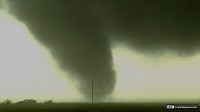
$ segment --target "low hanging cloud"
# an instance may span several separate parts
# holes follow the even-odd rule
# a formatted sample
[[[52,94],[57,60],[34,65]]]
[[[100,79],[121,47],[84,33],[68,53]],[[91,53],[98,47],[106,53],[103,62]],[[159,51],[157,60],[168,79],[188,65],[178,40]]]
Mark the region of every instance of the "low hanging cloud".
[[[94,92],[103,92],[95,97],[99,101],[107,97],[114,89],[116,80],[115,73],[112,66],[113,64],[111,48],[114,43],[119,42],[129,45],[131,49],[133,49],[141,53],[155,55],[155,54],[160,55],[170,51],[175,52],[181,56],[189,56],[199,52],[200,44],[200,20],[200,2],[196,0],[191,1],[187,0],[175,0],[171,1],[167,0],[58,0],[7,0],[11,13],[15,15],[20,20],[26,24],[37,40],[43,44],[48,48],[63,70],[70,72],[72,79],[79,83],[79,88],[88,99],[91,94],[86,92],[91,91],[91,80],[94,80]]]

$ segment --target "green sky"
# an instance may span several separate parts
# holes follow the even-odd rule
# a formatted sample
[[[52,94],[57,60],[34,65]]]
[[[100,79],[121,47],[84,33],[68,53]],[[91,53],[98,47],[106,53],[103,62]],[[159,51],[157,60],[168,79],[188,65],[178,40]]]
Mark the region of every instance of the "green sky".
[[[95,81],[94,85],[96,94],[95,101],[107,101],[112,99],[110,95],[116,99],[120,97],[130,97],[133,101],[147,99],[180,99],[184,98],[193,99],[199,98],[200,91],[199,86],[200,79],[198,67],[199,67],[199,58],[200,38],[199,30],[200,21],[199,8],[200,2],[197,0],[190,1],[186,0],[175,0],[171,1],[167,0],[109,0],[111,1],[103,0],[43,0],[8,0],[4,2],[8,5],[5,7],[7,12],[1,10],[1,37],[2,61],[4,62],[0,67],[5,68],[2,72],[5,84],[12,78],[16,85],[21,82],[30,80],[34,82],[42,77],[46,80],[48,80],[50,85],[59,84],[60,80],[64,80],[71,85],[75,92],[74,96],[87,99],[91,99],[91,80]],[[33,95],[38,97],[44,93],[37,92],[44,89],[37,89],[37,85]],[[71,90],[65,89],[59,89],[58,93],[66,92]],[[56,94],[56,97],[62,99],[65,95]],[[53,74],[51,80],[56,79],[51,83],[49,74]],[[33,74],[29,78],[25,75],[29,73]],[[31,86],[27,86],[28,92]],[[41,79],[39,84],[43,85]],[[11,69],[14,72],[7,72]],[[57,80],[56,77],[63,77]],[[0,0],[1,4],[4,0]]]

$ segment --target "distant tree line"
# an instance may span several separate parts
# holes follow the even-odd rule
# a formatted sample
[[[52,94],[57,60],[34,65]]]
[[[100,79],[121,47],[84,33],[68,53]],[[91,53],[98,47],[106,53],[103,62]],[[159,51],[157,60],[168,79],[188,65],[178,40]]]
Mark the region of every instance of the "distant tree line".
[[[18,104],[36,104],[38,102],[36,100],[32,99],[24,99],[26,100],[15,102]],[[11,100],[7,99],[1,103],[6,104],[11,104],[13,102]],[[46,104],[52,104],[54,102],[51,100],[47,100],[43,102]]]
[[[17,103],[28,104],[33,104],[37,103],[36,100],[30,99],[25,99],[25,100],[17,102]]]
[[[11,102],[11,100],[7,99],[2,103],[5,104],[10,104]]]

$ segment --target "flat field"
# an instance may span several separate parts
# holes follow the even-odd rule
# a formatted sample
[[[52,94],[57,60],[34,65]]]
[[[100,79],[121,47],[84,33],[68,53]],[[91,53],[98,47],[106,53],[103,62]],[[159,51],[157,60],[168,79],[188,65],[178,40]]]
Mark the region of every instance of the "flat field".
[[[0,112],[187,112],[184,110],[166,110],[166,104],[197,104],[199,105],[200,103],[194,102],[196,103],[93,103],[95,104],[87,103],[62,103],[44,104],[40,103],[34,104],[0,104]],[[186,111],[191,111],[200,112],[200,110],[188,110]]]

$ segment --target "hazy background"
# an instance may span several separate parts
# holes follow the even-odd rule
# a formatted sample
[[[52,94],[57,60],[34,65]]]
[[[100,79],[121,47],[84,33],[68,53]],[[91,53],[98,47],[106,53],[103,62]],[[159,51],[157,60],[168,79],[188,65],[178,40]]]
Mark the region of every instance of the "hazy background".
[[[8,98],[12,99],[16,101],[26,98],[33,98],[41,101],[47,99],[52,99],[58,101],[91,101],[91,80],[94,80],[94,96],[95,101],[115,101],[119,102],[124,101],[166,101],[170,100],[179,101],[177,100],[196,101],[200,99],[200,72],[199,68],[200,64],[199,42],[199,22],[200,18],[199,11],[199,1],[195,0],[191,1],[187,0],[176,0],[172,1],[166,0],[127,0],[123,1],[119,0],[95,0],[97,1],[87,0],[83,1],[79,0],[60,0],[59,2],[55,0],[8,0],[6,1],[0,0],[1,7],[0,16],[1,67],[1,100]]]

